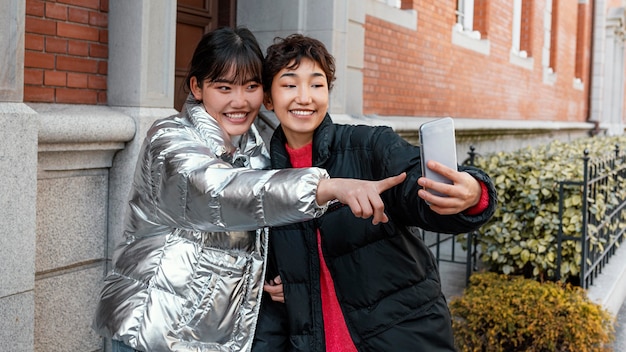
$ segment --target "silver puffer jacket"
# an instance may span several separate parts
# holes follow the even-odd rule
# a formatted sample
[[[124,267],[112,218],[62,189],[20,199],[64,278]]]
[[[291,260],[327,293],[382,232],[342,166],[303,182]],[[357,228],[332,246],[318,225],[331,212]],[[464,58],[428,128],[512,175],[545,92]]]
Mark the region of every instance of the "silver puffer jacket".
[[[257,320],[267,256],[267,227],[311,219],[322,214],[326,207],[316,205],[315,192],[320,179],[329,177],[325,170],[316,168],[277,170],[257,170],[269,167],[268,153],[259,134],[254,127],[237,141],[233,141],[191,96],[180,114],[156,122],[148,133],[138,160],[125,224],[124,241],[114,251],[112,272],[107,276],[97,309],[94,330],[142,351],[250,351]]]

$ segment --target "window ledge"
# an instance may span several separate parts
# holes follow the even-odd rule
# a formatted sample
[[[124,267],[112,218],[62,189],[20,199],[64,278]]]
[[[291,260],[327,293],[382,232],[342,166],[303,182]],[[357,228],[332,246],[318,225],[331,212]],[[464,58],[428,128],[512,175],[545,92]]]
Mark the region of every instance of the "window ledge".
[[[553,86],[554,85],[556,81],[557,75],[550,67],[544,67],[543,74],[543,83],[547,85]]]
[[[368,0],[366,3],[366,14],[380,19],[412,30],[417,30],[417,11],[412,9],[410,10],[403,10],[389,5],[376,0]]]
[[[489,55],[490,51],[490,41],[486,39],[474,38],[472,32],[458,31],[456,24],[452,29],[452,44],[486,55]]]
[[[510,54],[509,62],[517,66],[524,68],[528,70],[532,70],[534,65],[534,59],[531,57],[526,57],[522,56],[517,53],[512,51]]]
[[[584,82],[579,78],[574,78],[573,81],[573,88],[576,90],[583,91],[584,89]]]

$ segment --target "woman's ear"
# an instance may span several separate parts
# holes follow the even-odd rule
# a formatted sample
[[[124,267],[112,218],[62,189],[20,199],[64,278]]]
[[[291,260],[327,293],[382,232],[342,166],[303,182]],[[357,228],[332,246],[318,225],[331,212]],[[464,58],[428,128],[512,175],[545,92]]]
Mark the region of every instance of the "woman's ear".
[[[198,101],[202,101],[202,89],[199,85],[199,83],[197,79],[197,77],[193,76],[190,79],[190,86],[191,92],[196,100]]]
[[[269,93],[265,93],[264,96],[264,105],[267,110],[272,111],[274,110],[272,101],[271,96]]]

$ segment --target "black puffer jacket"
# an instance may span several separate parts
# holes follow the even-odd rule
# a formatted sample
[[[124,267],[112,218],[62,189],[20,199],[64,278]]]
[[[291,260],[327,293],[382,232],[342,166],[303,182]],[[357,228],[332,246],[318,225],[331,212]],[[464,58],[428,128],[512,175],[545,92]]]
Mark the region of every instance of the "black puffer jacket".
[[[280,274],[284,285],[285,304],[275,303],[266,295],[263,300],[253,351],[325,351],[319,280],[319,261],[316,242],[316,228],[320,230],[324,255],[335,285],[337,296],[352,338],[359,351],[428,351],[454,351],[449,311],[441,291],[439,274],[435,259],[420,237],[408,230],[412,226],[444,233],[461,233],[473,230],[485,223],[493,214],[496,201],[492,180],[483,172],[475,168],[463,169],[487,185],[490,201],[488,209],[476,216],[457,215],[445,216],[434,213],[417,194],[417,179],[421,176],[420,149],[408,143],[387,127],[334,125],[328,115],[315,132],[313,144],[313,165],[326,169],[332,177],[378,180],[407,171],[407,178],[403,184],[386,191],[382,195],[390,222],[373,226],[370,219],[355,218],[347,205],[332,204],[325,215],[318,219],[296,224],[273,228],[270,237],[270,249],[267,279]],[[284,146],[286,141],[282,129],[278,128],[271,140],[271,158],[273,168],[286,168],[291,166],[288,155]]]

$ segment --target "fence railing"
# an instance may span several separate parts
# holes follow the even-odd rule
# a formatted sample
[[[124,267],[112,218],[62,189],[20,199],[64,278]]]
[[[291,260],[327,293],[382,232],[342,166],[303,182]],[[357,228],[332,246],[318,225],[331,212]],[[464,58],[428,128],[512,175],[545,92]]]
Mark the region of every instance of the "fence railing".
[[[626,177],[626,154],[620,151],[619,146],[615,146],[614,156],[596,160],[590,160],[589,153],[586,149],[583,158],[583,181],[560,181],[559,186],[559,217],[560,221],[557,242],[557,265],[556,269],[557,279],[561,279],[562,246],[563,242],[568,240],[580,242],[581,246],[580,279],[579,285],[584,288],[588,288],[606,265],[624,239],[626,228],[626,194],[623,182]],[[564,235],[563,213],[565,206],[565,190],[571,187],[581,192],[582,206],[581,205],[582,227],[580,234]]]
[[[424,241],[434,254],[438,264],[443,262],[461,265],[465,265],[466,281],[467,285],[472,272],[478,270],[478,241],[479,233],[475,231],[466,234],[465,241],[465,249],[459,248],[459,244],[456,239],[457,235],[448,234],[425,231],[421,229],[416,229],[419,233]],[[470,146],[468,157],[462,164],[473,166],[475,161],[476,154],[475,147]]]
[[[613,157],[592,160],[586,150],[583,157],[583,181],[566,180],[558,182],[559,194],[559,229],[557,238],[556,279],[561,279],[561,265],[563,258],[562,243],[569,240],[580,242],[581,254],[579,285],[586,289],[593,284],[594,279],[599,275],[626,237],[626,168],[626,154],[616,146]],[[478,245],[479,235],[477,231],[466,234],[465,250],[459,250],[455,235],[428,232],[418,229],[422,237],[436,257],[438,263],[444,262],[465,265],[466,283],[473,272],[477,270],[478,262]],[[565,191],[568,187],[580,192],[582,201],[581,212],[582,224],[580,233],[564,235],[563,213],[565,209]],[[473,165],[476,155],[474,147],[470,147],[469,156],[464,164]],[[603,203],[602,216],[598,216],[598,203]]]

